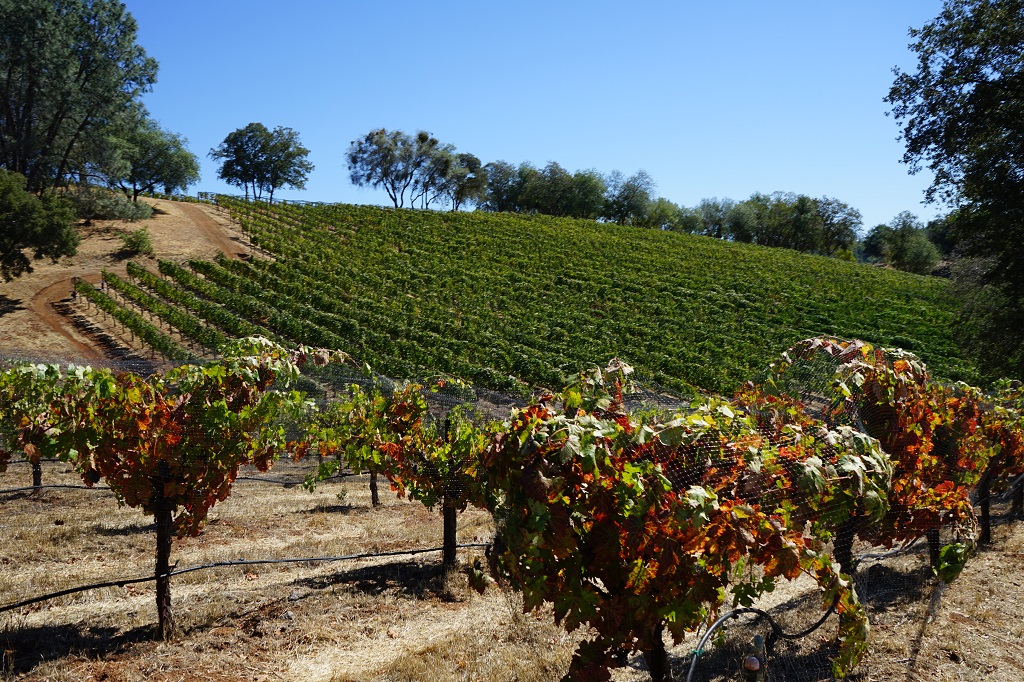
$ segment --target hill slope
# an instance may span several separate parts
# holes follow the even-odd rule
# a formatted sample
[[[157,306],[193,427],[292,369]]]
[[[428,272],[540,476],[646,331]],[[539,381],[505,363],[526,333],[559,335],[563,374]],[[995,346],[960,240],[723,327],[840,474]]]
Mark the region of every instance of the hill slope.
[[[223,199],[250,238],[274,258],[239,262],[194,262],[192,267],[206,279],[198,292],[279,336],[302,342],[342,345],[361,361],[391,376],[415,376],[440,370],[495,388],[511,389],[519,382],[554,387],[567,375],[617,355],[638,366],[650,378],[673,388],[730,392],[797,340],[823,333],[915,350],[940,378],[973,380],[975,370],[957,349],[953,324],[956,311],[946,281],[795,253],[686,235],[549,217],[415,211],[353,206],[269,206]],[[187,290],[188,280],[165,272]]]

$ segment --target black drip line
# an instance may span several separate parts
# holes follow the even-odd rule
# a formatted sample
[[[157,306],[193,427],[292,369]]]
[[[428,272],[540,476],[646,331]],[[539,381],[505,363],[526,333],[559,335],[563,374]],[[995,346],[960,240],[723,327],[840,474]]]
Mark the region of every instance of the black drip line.
[[[0,606],[1,613],[59,597],[86,591],[108,587],[122,587],[128,585],[155,581],[159,578],[170,577],[198,571],[221,567],[245,566],[290,563],[329,563],[372,558],[415,555],[443,551],[442,547],[359,554],[343,556],[308,557],[255,560],[242,559],[204,564],[170,571],[166,574],[101,582],[67,589],[35,597],[11,604]],[[456,544],[457,548],[463,549],[488,547],[489,543]]]
[[[748,607],[735,609],[723,615],[705,632],[693,654],[686,682],[690,682],[695,671],[698,658],[704,652],[703,647],[715,631],[719,628],[729,619],[738,619],[740,615],[750,613],[756,614],[755,623],[762,618],[766,619],[772,628],[772,632],[767,639],[766,646],[770,649],[776,639],[796,640],[804,638],[822,626],[835,610],[839,602],[837,597],[820,619],[804,630],[796,633],[786,633],[768,612],[754,607]]]

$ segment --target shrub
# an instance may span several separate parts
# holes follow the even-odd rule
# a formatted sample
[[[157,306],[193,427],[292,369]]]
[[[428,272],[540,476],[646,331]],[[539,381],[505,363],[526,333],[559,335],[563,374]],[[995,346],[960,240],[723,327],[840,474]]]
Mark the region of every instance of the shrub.
[[[141,254],[153,257],[155,254],[150,233],[147,229],[143,227],[122,235],[122,241],[123,249],[128,252],[134,254]]]
[[[123,220],[131,222],[147,219],[152,216],[153,207],[143,202],[132,202],[122,195],[106,190],[90,187],[80,187],[68,193],[80,217],[88,224],[93,220]]]

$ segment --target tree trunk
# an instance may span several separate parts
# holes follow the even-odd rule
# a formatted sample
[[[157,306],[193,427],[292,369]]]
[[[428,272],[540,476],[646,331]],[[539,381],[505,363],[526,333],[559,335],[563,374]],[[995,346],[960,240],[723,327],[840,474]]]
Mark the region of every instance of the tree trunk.
[[[979,543],[990,543],[992,538],[991,531],[990,502],[990,472],[986,472],[982,477],[978,485],[978,491],[980,508],[981,512],[980,517],[980,523],[981,529],[979,539]]]
[[[155,514],[157,537],[156,566],[155,570],[156,580],[156,596],[160,638],[167,641],[173,638],[174,632],[174,624],[171,603],[169,570],[170,570],[170,557],[173,535],[173,522],[171,504],[162,497],[162,489]]]
[[[370,472],[370,482],[371,502],[373,507],[377,507],[381,506],[378,489],[378,474],[375,472]]]
[[[651,642],[651,648],[642,650],[643,655],[653,682],[666,682],[669,678],[669,669],[667,655],[663,639],[663,625],[659,623],[655,634],[654,641]]]
[[[1010,514],[1010,518],[1021,518],[1024,514],[1024,481],[1021,481],[1013,490]]]
[[[836,532],[834,543],[834,559],[839,563],[842,573],[852,577],[853,571],[853,567],[852,546],[856,530],[856,517],[852,517],[840,524]]]
[[[940,561],[940,552],[941,548],[940,539],[940,528],[934,528],[926,531],[925,535],[927,539],[929,548],[929,559],[933,569],[938,569]]]
[[[457,531],[457,506],[446,501],[442,504],[443,526],[443,549],[442,562],[445,570],[450,570],[455,567],[456,559]]]
[[[42,479],[42,470],[41,463],[37,461],[33,461],[31,464],[32,470],[32,485],[35,489],[32,494],[38,497],[41,493]]]

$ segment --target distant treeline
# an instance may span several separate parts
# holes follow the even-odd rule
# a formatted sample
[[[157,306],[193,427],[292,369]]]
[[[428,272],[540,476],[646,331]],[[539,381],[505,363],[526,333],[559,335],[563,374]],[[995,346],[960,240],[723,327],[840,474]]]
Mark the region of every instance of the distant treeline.
[[[553,161],[540,168],[526,161],[517,166],[502,160],[483,164],[474,154],[462,153],[423,130],[412,136],[397,130],[377,129],[352,143],[346,156],[353,184],[384,189],[396,207],[428,208],[432,205],[446,205],[453,210],[473,207],[488,212],[535,213],[698,234],[716,238],[861,261],[883,263],[916,273],[931,273],[942,256],[951,250],[945,218],[926,228],[914,215],[904,211],[888,224],[876,226],[859,242],[863,223],[860,211],[837,199],[782,192],[754,194],[746,200],[708,198],[689,208],[655,195],[656,182],[642,169],[627,177],[617,169],[606,175],[592,168],[571,172]]]

